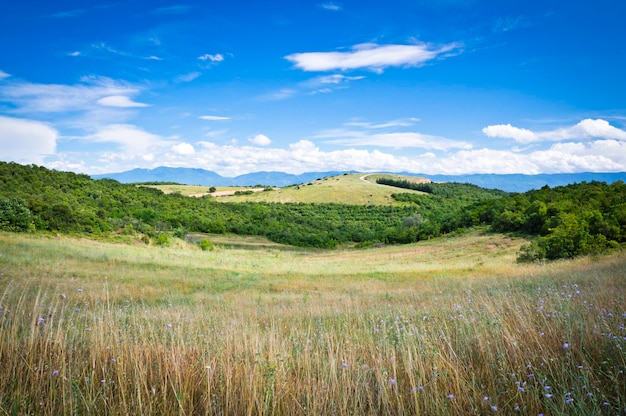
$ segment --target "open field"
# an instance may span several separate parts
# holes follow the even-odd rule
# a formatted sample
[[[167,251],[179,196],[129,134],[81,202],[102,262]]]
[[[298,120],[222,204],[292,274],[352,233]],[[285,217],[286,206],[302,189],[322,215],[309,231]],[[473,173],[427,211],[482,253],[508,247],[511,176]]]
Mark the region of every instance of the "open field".
[[[301,185],[279,188],[273,191],[256,193],[251,195],[224,196],[216,200],[223,202],[241,202],[245,201],[290,203],[325,203],[330,202],[344,204],[371,205],[394,205],[398,203],[391,198],[392,194],[401,191],[397,188],[378,184],[367,175],[361,174],[347,174],[338,176],[323,178]],[[417,192],[408,190],[401,190],[409,192]]]
[[[211,237],[217,249],[207,252],[178,240],[168,248],[87,240],[2,233],[0,240],[0,414],[311,414],[377,415],[382,414],[434,415],[447,414],[624,414],[626,410],[626,254],[520,266],[514,260],[523,239],[474,232],[406,246],[334,251],[289,249],[255,238]]]
[[[397,205],[398,203],[391,198],[391,194],[400,192],[398,188],[376,184],[376,178],[383,176],[417,181],[421,179],[396,175],[368,174],[346,174],[338,176],[324,178],[304,184],[274,189],[270,191],[263,192],[265,188],[241,187],[216,187],[216,192],[211,194],[220,202],[243,202],[247,201],[262,202],[293,203],[325,203],[329,202],[347,204],[370,205]],[[166,193],[178,192],[186,196],[202,196],[208,194],[209,187],[177,185],[149,185]],[[253,191],[253,194],[243,195],[233,195],[237,191]],[[403,189],[401,192],[418,193],[417,191]]]

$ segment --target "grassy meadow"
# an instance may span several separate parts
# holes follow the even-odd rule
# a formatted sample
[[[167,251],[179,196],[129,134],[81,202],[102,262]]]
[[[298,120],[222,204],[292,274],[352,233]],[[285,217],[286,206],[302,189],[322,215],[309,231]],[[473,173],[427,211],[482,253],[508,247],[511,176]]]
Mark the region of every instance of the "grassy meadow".
[[[262,202],[285,203],[325,203],[330,202],[344,204],[371,205],[398,205],[390,195],[400,192],[398,188],[376,184],[376,179],[380,177],[395,177],[403,179],[420,180],[416,178],[385,174],[374,174],[370,175],[358,174],[347,174],[339,176],[328,177],[300,185],[278,188],[268,191],[255,192],[251,194],[233,195],[234,191],[244,191],[256,189],[252,187],[216,187],[216,193],[208,194],[209,187],[178,185],[150,185],[166,193],[178,192],[186,196],[195,196],[212,195],[220,202]],[[419,192],[405,189],[401,192],[412,193]]]
[[[258,238],[210,237],[216,249],[208,252],[178,239],[168,247],[94,241],[82,238],[0,233],[0,415],[110,414],[178,415],[453,415],[462,414],[585,415],[626,413],[626,254],[622,254],[541,264],[516,264],[515,258],[523,239],[474,231],[465,234],[403,246],[331,251],[288,248]]]

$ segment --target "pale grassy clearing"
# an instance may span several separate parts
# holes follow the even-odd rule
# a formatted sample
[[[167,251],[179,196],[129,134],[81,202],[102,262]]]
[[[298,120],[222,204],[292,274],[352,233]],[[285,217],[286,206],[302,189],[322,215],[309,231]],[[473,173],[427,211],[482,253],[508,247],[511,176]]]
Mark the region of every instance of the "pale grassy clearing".
[[[211,186],[189,185],[182,185],[164,184],[162,185],[141,185],[139,186],[152,188],[160,190],[166,194],[177,193],[184,196],[195,197],[199,197],[208,195],[211,196],[220,196],[231,195],[238,191],[246,191],[251,190],[255,193],[261,191],[265,188],[243,187],[215,187],[215,192],[210,192]]]
[[[168,248],[103,243],[79,239],[0,234],[0,365],[4,373],[0,383],[0,414],[312,414],[378,415],[383,414],[620,414],[626,412],[626,330],[626,254],[537,265],[516,265],[513,257],[522,240],[476,232],[455,238],[441,239],[409,246],[351,251],[284,250],[249,239],[251,248],[218,246],[212,253],[179,242]]]
[[[391,198],[391,194],[400,192],[399,188],[377,184],[369,177],[373,175],[359,174],[345,174],[345,175],[323,178],[304,184],[276,189],[268,192],[261,192],[250,195],[227,196],[216,199],[222,202],[240,202],[247,201],[289,203],[337,203],[359,205],[394,205],[398,203]],[[418,192],[409,190],[400,190],[404,192]]]

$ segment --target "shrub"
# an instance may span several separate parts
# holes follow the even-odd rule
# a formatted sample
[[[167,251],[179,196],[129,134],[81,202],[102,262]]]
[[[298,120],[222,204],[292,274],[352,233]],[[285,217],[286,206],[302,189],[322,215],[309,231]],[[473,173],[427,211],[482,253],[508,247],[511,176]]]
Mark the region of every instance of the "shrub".
[[[199,247],[204,251],[213,251],[214,249],[214,245],[212,242],[205,238],[206,239],[202,239],[199,243]]]
[[[170,242],[170,240],[168,234],[164,233],[162,233],[158,235],[156,239],[155,244],[161,246],[168,246]]]

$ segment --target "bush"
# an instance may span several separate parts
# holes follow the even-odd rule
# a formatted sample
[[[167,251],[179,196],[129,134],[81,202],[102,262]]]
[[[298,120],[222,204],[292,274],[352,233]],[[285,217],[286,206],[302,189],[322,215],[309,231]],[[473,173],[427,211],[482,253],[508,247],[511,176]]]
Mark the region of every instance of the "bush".
[[[168,246],[170,242],[170,240],[168,234],[164,233],[162,233],[158,235],[156,239],[155,244],[161,246]]]
[[[214,249],[214,245],[212,242],[205,238],[206,239],[202,239],[199,243],[199,247],[204,251],[213,251]]]

